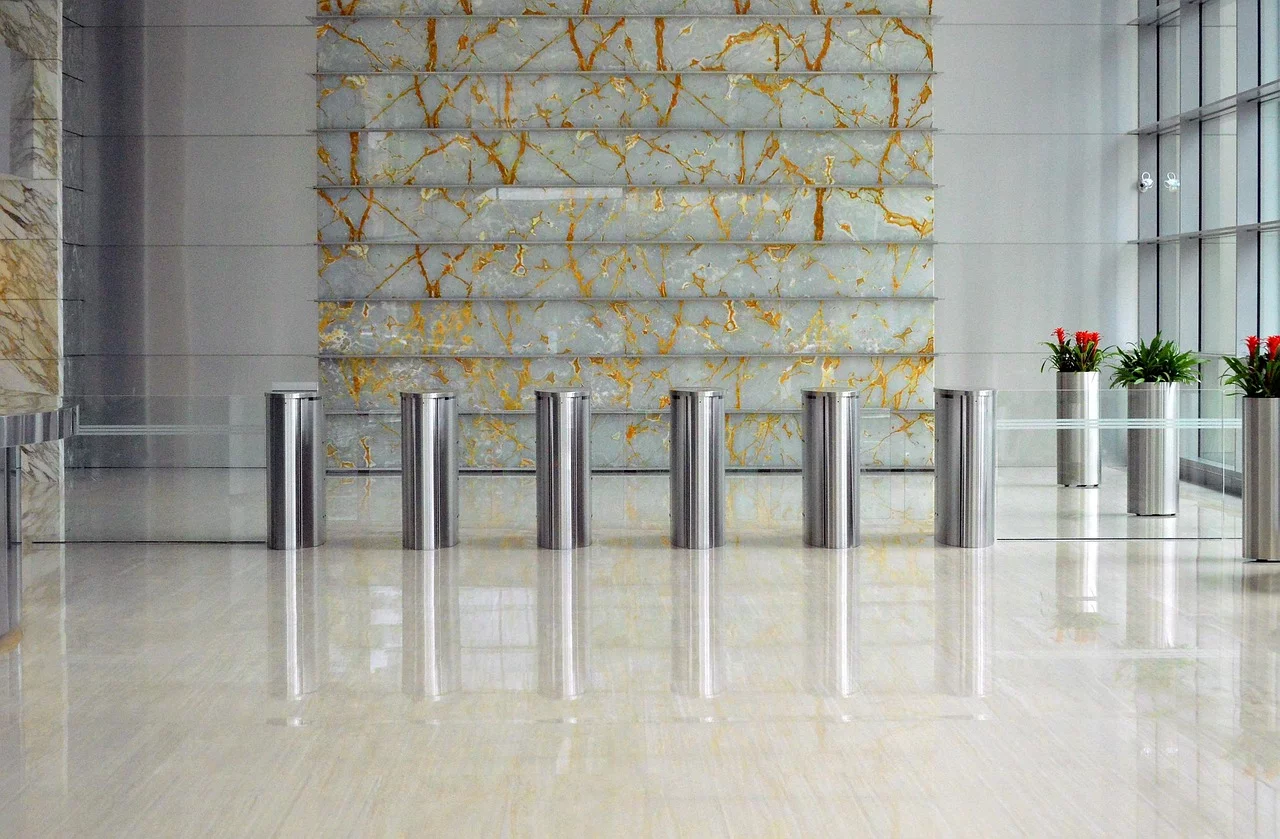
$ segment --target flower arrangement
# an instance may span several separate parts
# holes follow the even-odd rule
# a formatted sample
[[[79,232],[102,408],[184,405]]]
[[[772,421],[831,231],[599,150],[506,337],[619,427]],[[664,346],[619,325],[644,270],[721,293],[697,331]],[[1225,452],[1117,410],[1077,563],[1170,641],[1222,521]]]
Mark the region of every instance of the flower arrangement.
[[[1181,351],[1173,341],[1164,341],[1158,333],[1150,342],[1141,341],[1117,352],[1118,361],[1113,365],[1112,386],[1120,385],[1126,387],[1141,383],[1167,383],[1192,384],[1198,381],[1198,368],[1201,361],[1193,351]]]
[[[1249,336],[1245,341],[1248,354],[1243,358],[1232,356],[1223,359],[1229,368],[1222,378],[1224,383],[1237,389],[1237,395],[1253,398],[1280,398],[1280,335],[1268,337],[1265,344],[1256,336]]]
[[[1042,372],[1047,366],[1061,373],[1094,372],[1100,369],[1101,362],[1110,354],[1100,347],[1101,333],[1082,331],[1077,332],[1070,339],[1063,328],[1059,327],[1052,332],[1057,340],[1043,343],[1050,351],[1050,355],[1042,365]]]

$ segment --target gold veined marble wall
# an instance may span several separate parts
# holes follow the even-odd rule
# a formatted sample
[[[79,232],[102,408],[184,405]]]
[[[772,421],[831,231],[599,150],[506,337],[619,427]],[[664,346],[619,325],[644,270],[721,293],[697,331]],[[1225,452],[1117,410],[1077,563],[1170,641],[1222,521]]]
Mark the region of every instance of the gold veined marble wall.
[[[62,0],[5,0],[0,3],[0,37],[11,52],[9,72],[10,101],[0,119],[8,119],[9,160],[0,160],[0,391],[55,395],[62,393],[63,330],[62,241]],[[27,473],[53,479],[61,475],[61,445],[51,444],[28,448]]]
[[[398,468],[398,391],[445,386],[460,391],[466,467],[532,468],[534,387],[584,384],[594,391],[593,457],[597,468],[660,468],[666,466],[668,388],[692,383],[722,387],[728,395],[730,463],[739,468],[795,466],[799,461],[799,391],[814,385],[855,385],[869,408],[863,459],[879,466],[926,466],[932,462],[933,276],[932,0],[318,0],[319,352],[334,469]]]

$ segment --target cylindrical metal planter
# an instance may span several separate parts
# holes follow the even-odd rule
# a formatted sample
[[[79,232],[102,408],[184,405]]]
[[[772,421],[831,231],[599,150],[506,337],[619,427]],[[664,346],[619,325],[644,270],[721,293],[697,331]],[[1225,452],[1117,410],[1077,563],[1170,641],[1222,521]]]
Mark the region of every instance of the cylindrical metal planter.
[[[401,392],[402,482],[402,544],[406,550],[434,550],[454,546],[458,541],[458,470],[456,449],[457,431],[457,397],[452,391]]]
[[[1243,398],[1243,511],[1243,558],[1265,561],[1280,561],[1280,398]]]
[[[936,389],[935,539],[940,544],[954,547],[975,548],[989,547],[995,543],[995,479],[996,475],[995,418],[996,390],[956,390]]]
[[[1178,399],[1179,389],[1176,383],[1143,382],[1130,386],[1128,394],[1128,419],[1139,426],[1128,429],[1128,513],[1140,516],[1172,516],[1178,513],[1179,491]]]
[[[1067,428],[1057,430],[1057,473],[1059,485],[1069,487],[1095,487],[1100,484],[1101,470],[1100,431],[1096,424],[1100,418],[1099,401],[1099,372],[1082,372],[1058,373],[1057,415],[1059,420],[1069,420],[1085,424],[1092,423],[1093,427]]]
[[[267,438],[268,548],[272,550],[289,550],[314,547],[324,544],[326,536],[325,462],[323,449],[324,433],[324,415],[320,394],[315,391],[274,391],[266,394]]]
[[[697,388],[673,388],[671,392],[671,457],[670,480],[671,514],[671,540],[675,547],[702,550],[723,546],[725,542],[725,421],[724,394],[720,390]]]
[[[583,388],[547,388],[536,390],[536,483],[538,546],[545,549],[567,550],[587,546],[591,541],[590,390]]]
[[[836,549],[855,547],[860,543],[859,454],[859,407],[857,390],[841,388],[817,388],[803,390],[803,507],[805,544],[814,547]]]

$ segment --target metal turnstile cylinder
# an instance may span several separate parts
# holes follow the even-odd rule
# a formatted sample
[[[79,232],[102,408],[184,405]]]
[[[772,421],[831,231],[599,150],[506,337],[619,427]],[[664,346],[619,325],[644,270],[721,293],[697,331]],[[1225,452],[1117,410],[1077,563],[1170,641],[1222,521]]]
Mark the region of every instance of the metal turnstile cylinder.
[[[803,503],[805,543],[813,547],[835,549],[855,547],[860,543],[859,448],[860,433],[858,396],[856,390],[839,388],[816,388],[803,391]]]
[[[325,543],[326,534],[325,465],[323,448],[324,432],[324,415],[320,394],[315,391],[275,391],[266,393],[268,526],[268,547],[274,551],[316,547]]]
[[[550,388],[536,390],[536,481],[538,546],[545,549],[566,550],[587,546],[591,541],[590,402],[590,390],[582,388]]]
[[[671,513],[671,540],[675,547],[702,550],[723,546],[725,542],[725,421],[724,394],[721,390],[698,388],[673,388],[671,392],[671,456],[670,479]]]
[[[936,394],[935,518],[935,536],[938,543],[947,546],[969,548],[989,547],[995,543],[995,479],[996,475],[995,420],[996,390],[957,390],[937,389]]]
[[[400,394],[402,436],[402,546],[408,550],[434,550],[455,546],[458,539],[457,395],[450,391],[406,392]]]

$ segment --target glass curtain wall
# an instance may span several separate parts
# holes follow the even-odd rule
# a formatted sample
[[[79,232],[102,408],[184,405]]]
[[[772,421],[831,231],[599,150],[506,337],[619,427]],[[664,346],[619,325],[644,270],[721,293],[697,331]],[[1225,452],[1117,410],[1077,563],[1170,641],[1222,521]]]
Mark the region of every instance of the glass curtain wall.
[[[1235,416],[1238,400],[1224,400],[1217,391],[1225,367],[1221,357],[1239,352],[1247,334],[1280,334],[1280,0],[1139,0],[1140,88],[1138,135],[1141,167],[1154,183],[1139,199],[1140,329],[1146,338],[1159,332],[1206,356],[1201,373],[1205,388],[1199,404],[1203,416]],[[1206,430],[1187,441],[1184,457],[1233,472],[1240,471],[1238,434]]]

